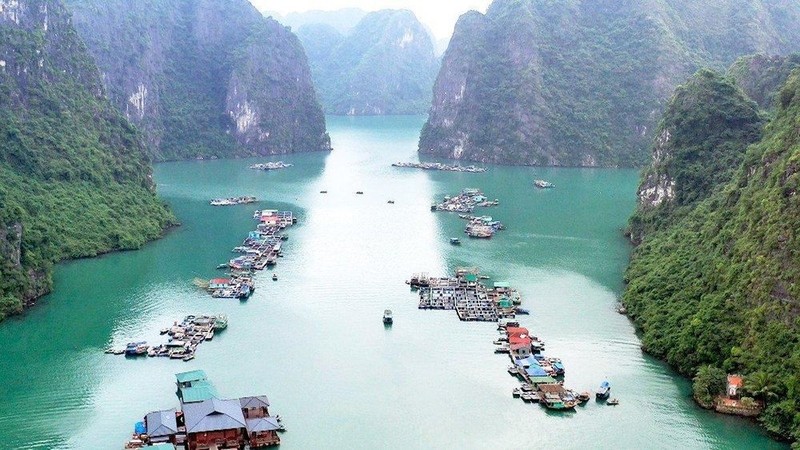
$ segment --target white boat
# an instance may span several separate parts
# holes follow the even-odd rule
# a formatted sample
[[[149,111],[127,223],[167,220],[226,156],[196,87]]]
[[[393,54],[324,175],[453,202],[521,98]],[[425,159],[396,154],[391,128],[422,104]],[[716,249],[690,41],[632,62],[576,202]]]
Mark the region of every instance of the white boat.
[[[387,309],[384,311],[383,318],[383,323],[386,324],[392,324],[393,322],[393,315],[391,310]]]

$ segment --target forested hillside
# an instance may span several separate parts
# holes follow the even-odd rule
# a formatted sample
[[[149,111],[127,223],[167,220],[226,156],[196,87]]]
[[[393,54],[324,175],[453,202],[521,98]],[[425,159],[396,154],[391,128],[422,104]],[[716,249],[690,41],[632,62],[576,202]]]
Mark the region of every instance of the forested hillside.
[[[107,102],[98,70],[70,22],[70,15],[59,0],[21,0],[2,3],[0,10],[0,258],[0,321],[8,315],[21,312],[24,304],[50,291],[52,264],[63,259],[91,256],[112,250],[137,248],[159,235],[176,220],[156,196],[149,162],[139,133]]]
[[[776,95],[775,110],[760,139],[755,137],[757,121],[745,101],[722,79],[707,73],[698,76],[716,81],[698,84],[698,79],[678,92],[659,130],[670,133],[669,144],[660,135],[654,147],[654,167],[649,170],[674,174],[673,195],[662,196],[660,205],[645,195],[633,223],[635,229],[642,214],[663,213],[660,220],[639,228],[635,238],[642,243],[635,250],[626,277],[629,284],[622,300],[642,332],[643,349],[669,362],[686,376],[696,376],[695,396],[707,403],[724,383],[724,373],[741,373],[745,378],[745,394],[767,404],[760,420],[769,431],[796,441],[800,438],[800,292],[800,237],[800,196],[800,137],[797,132],[800,121],[800,72],[796,72]],[[702,86],[719,86],[711,98]],[[692,175],[680,182],[679,172]],[[668,160],[667,170],[658,169]]]

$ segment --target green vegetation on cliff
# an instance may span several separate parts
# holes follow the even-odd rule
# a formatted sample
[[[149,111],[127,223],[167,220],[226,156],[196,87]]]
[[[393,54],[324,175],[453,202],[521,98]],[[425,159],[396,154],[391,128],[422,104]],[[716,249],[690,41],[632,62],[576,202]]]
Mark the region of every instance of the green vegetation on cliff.
[[[592,1],[494,0],[486,13],[469,12],[459,20],[435,84],[431,113],[420,137],[419,152],[438,156],[504,164],[592,166],[643,165],[662,112],[675,87],[702,66],[723,70],[739,56],[759,52],[785,54],[800,47],[800,3],[753,0],[725,0],[701,2],[685,0],[621,1]]]
[[[758,54],[740,58],[728,69],[728,74],[744,92],[762,108],[772,110],[775,106],[775,96],[794,69],[800,67],[800,54],[794,54],[786,56],[769,56]]]
[[[751,100],[729,79],[709,70],[701,70],[684,85],[678,87],[667,108],[656,132],[652,164],[645,170],[639,192],[639,207],[630,221],[630,234],[635,242],[640,241],[643,236],[672,222],[686,214],[694,204],[710,196],[714,189],[729,181],[743,159],[748,146],[760,139],[764,122],[756,104]]]
[[[367,14],[347,35],[343,35],[331,26],[322,24],[308,24],[298,29],[298,34],[307,52],[316,86],[326,113],[344,115],[425,114],[430,104],[431,92],[438,65],[430,35],[412,12],[407,10],[382,10]]]
[[[641,328],[643,346],[646,351],[664,359],[684,374],[693,376],[706,365],[701,379],[720,370],[744,374],[746,392],[768,405],[760,420],[769,431],[796,441],[800,439],[800,243],[800,136],[796,130],[800,117],[800,73],[792,76],[777,96],[777,112],[764,130],[762,140],[750,146],[731,179],[680,217],[646,235],[635,251],[626,278],[629,284],[623,298],[629,314]]]
[[[247,156],[322,150],[330,150],[330,142],[325,130],[324,116],[315,95],[307,60],[298,39],[287,29],[271,19],[264,18],[247,0],[216,1],[211,0],[69,0],[76,27],[97,62],[112,102],[142,131],[154,160],[168,160],[201,157]]]
[[[92,256],[113,250],[137,248],[162,234],[164,229],[174,223],[174,217],[155,195],[150,166],[139,133],[105,100],[98,70],[70,23],[69,14],[58,0],[23,0],[0,11],[0,134],[0,319],[21,312],[24,305],[50,290],[52,264],[63,259]]]

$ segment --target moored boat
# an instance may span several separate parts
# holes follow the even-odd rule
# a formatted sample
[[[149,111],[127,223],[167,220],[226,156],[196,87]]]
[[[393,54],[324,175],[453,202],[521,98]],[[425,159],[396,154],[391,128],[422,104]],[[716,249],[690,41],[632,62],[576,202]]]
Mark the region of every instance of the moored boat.
[[[455,237],[451,238],[450,239],[450,244],[455,245],[460,245],[461,243],[460,239]]]
[[[392,324],[393,322],[393,314],[391,310],[387,309],[384,311],[383,318],[383,323],[386,324]]]
[[[610,396],[610,392],[611,386],[609,382],[604,380],[601,384],[599,389],[596,393],[596,398],[599,399],[606,399]]]

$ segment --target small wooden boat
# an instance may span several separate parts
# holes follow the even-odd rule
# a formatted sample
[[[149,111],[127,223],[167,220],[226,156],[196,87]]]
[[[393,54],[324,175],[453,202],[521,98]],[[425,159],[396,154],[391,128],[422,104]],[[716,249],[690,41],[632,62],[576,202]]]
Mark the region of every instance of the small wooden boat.
[[[190,353],[182,358],[183,360],[183,361],[187,362],[195,358],[194,354],[192,353]]]
[[[614,406],[619,404],[619,400],[616,398],[612,398],[606,403],[609,405],[610,405]]]
[[[278,279],[277,274],[273,273],[272,278],[273,281],[277,281]]]
[[[384,311],[383,318],[383,323],[387,325],[389,325],[393,323],[393,315],[391,310],[387,309]]]
[[[587,391],[583,391],[585,392],[580,393],[577,398],[582,403],[588,402],[588,401],[590,398],[590,393]]]

